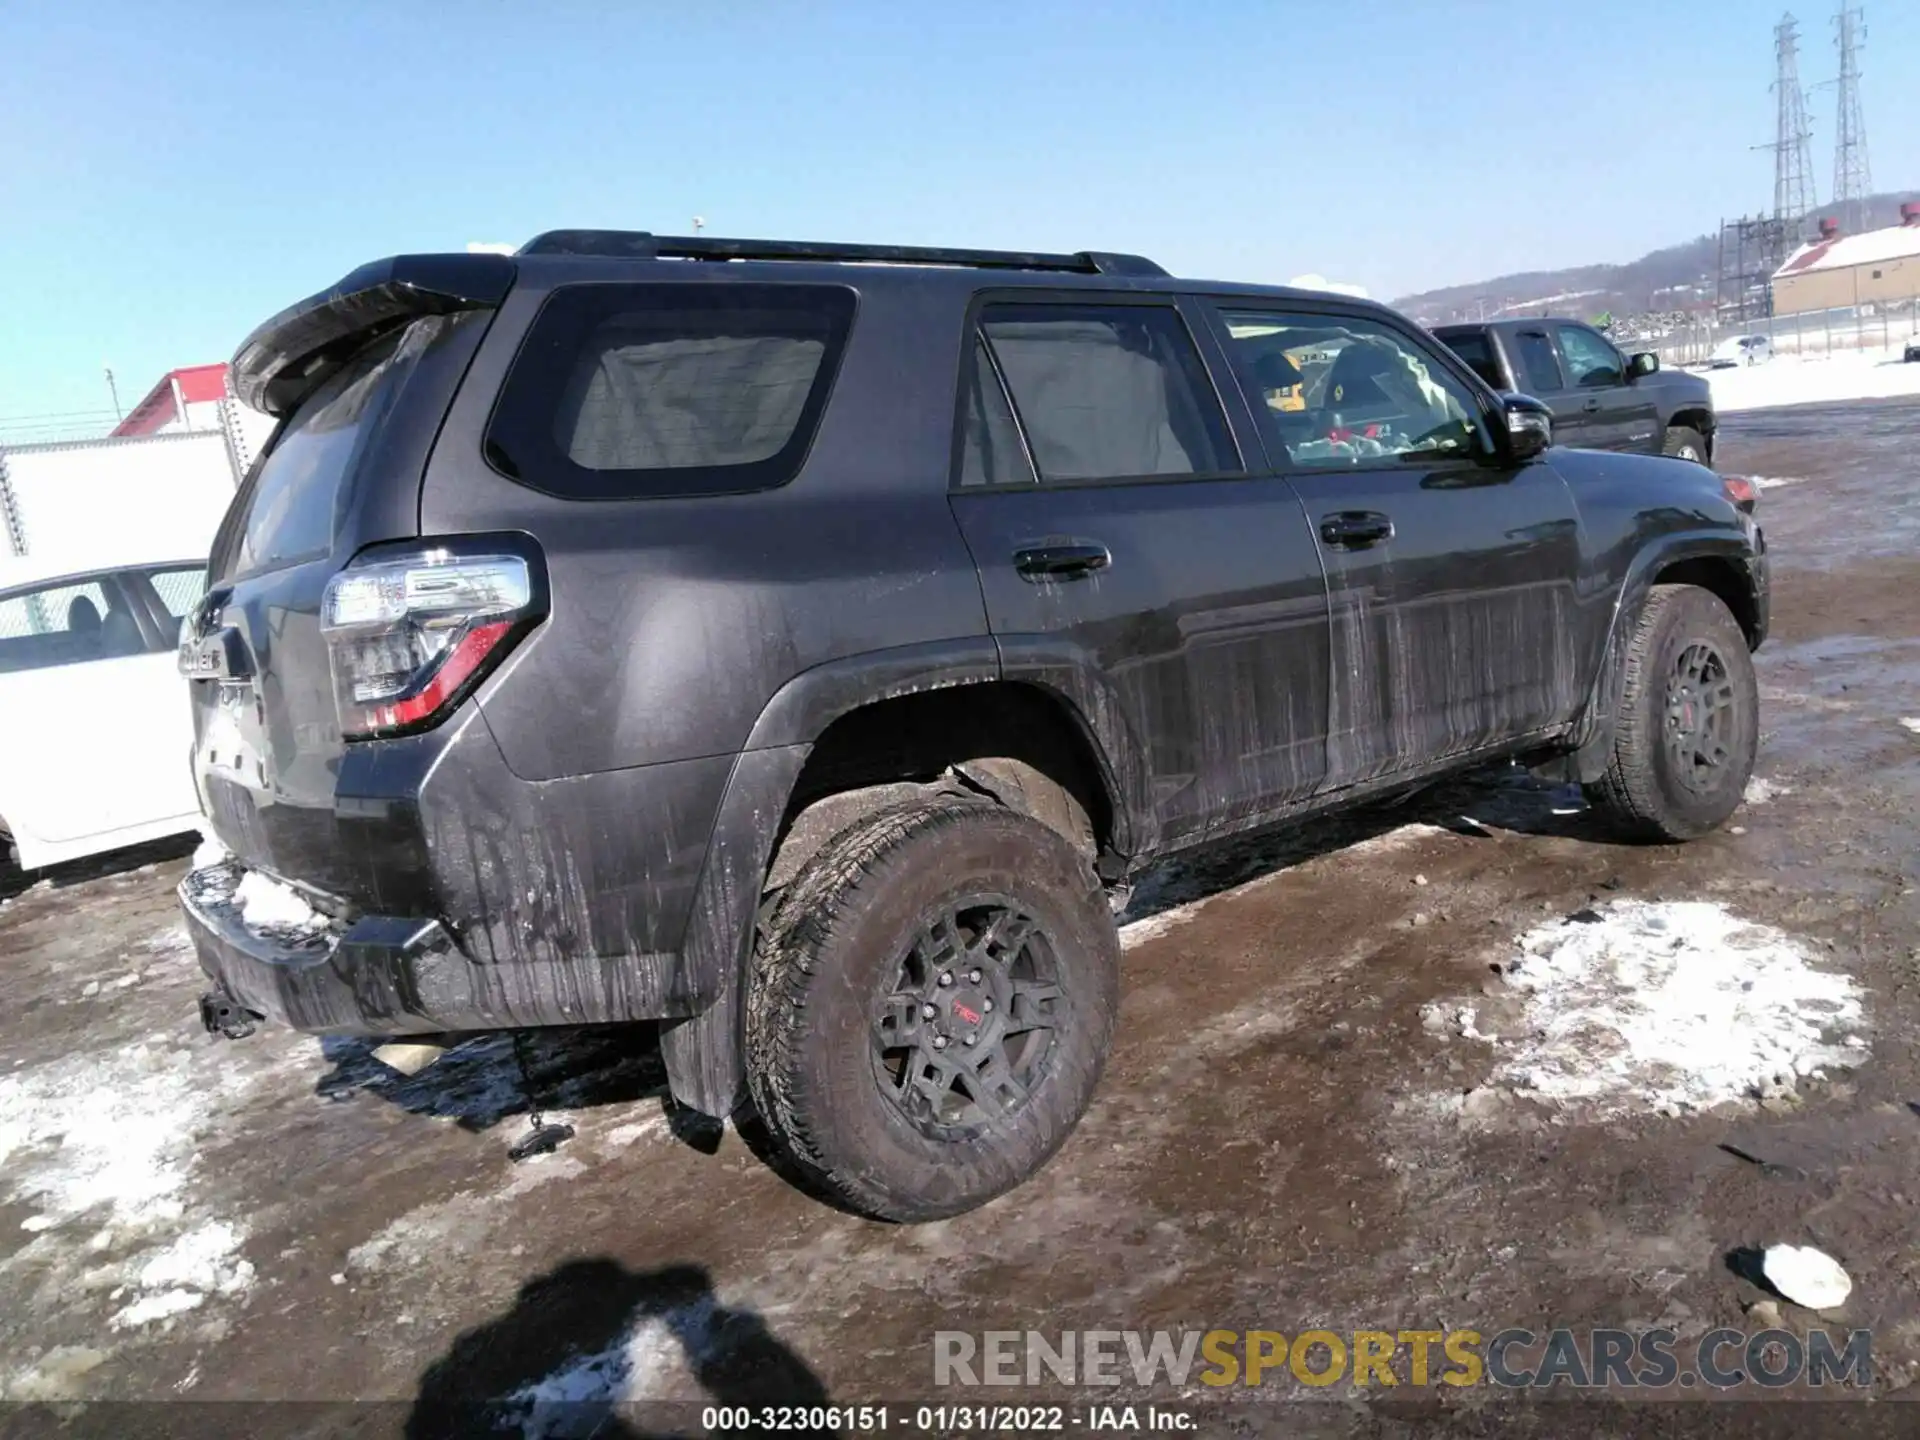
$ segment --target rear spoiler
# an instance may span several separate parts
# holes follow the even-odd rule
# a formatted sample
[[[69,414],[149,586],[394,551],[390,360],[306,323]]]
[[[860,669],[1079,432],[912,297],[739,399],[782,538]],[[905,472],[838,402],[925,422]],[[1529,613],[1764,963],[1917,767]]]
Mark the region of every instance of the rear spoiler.
[[[517,270],[513,259],[495,253],[400,255],[359,267],[327,290],[290,306],[255,329],[239,347],[231,366],[234,390],[241,402],[275,417],[284,417],[347,358],[375,336],[417,317],[498,306],[511,288]]]

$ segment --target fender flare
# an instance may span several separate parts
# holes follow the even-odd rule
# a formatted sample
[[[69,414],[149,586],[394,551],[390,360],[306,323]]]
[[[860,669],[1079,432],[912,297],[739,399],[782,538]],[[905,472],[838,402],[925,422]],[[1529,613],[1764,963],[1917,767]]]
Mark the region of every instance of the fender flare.
[[[1020,647],[1018,664],[1003,665],[1002,647],[988,636],[930,642],[849,656],[814,667],[786,682],[762,708],[728,778],[709,840],[682,948],[682,969],[706,1004],[692,1017],[662,1022],[661,1048],[676,1101],[714,1117],[730,1115],[744,1099],[743,993],[765,880],[790,796],[816,741],[834,721],[863,706],[915,693],[1015,679],[1050,691],[1084,730],[1113,810],[1115,847],[1125,856],[1155,839],[1144,753],[1123,716],[1118,697],[1080,649],[1050,636]]]
[[[1733,562],[1753,587],[1752,555],[1743,537],[1719,530],[1688,530],[1665,535],[1643,547],[1631,563],[1617,593],[1599,669],[1590,688],[1588,700],[1571,733],[1577,745],[1570,758],[1570,778],[1584,784],[1596,781],[1605,773],[1611,757],[1624,658],[1642,607],[1660,572],[1674,564],[1696,559],[1721,559]],[[1762,599],[1755,588],[1756,605]]]

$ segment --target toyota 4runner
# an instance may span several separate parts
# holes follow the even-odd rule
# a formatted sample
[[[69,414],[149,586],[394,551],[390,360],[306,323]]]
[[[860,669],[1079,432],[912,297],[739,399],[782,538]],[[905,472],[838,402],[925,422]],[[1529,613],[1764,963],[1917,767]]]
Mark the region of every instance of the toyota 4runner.
[[[205,972],[207,1027],[236,1036],[267,1016],[307,1032],[386,1036],[656,1020],[674,1097],[715,1117],[752,1108],[787,1161],[841,1204],[905,1221],[957,1214],[1013,1187],[1047,1161],[1090,1103],[1115,1024],[1122,960],[1109,898],[1145,863],[1201,842],[1378,798],[1502,756],[1575,780],[1624,832],[1678,841],[1717,827],[1740,802],[1757,743],[1753,650],[1768,627],[1767,569],[1750,487],[1675,459],[1554,449],[1545,405],[1492,391],[1440,343],[1385,307],[1326,294],[1175,279],[1139,257],[790,244],[579,231],[544,234],[515,255],[409,255],[370,265],[261,325],[234,360],[239,395],[281,421],[220,528],[205,596],[182,627],[201,801],[227,856],[186,876],[180,897]]]

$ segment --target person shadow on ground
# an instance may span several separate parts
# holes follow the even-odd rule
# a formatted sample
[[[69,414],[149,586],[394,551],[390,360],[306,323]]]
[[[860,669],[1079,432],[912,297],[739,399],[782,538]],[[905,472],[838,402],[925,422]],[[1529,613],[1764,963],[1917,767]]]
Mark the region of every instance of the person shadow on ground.
[[[509,1312],[459,1336],[425,1372],[404,1430],[407,1440],[444,1440],[483,1435],[593,1436],[595,1440],[648,1440],[699,1430],[697,1407],[658,1406],[627,1399],[633,1363],[626,1346],[637,1327],[659,1321],[712,1405],[746,1408],[828,1405],[826,1387],[805,1362],[773,1334],[757,1314],[720,1305],[706,1269],[689,1263],[638,1273],[608,1257],[575,1259],[525,1284]],[[826,1434],[835,1432],[802,1429],[782,1434]]]

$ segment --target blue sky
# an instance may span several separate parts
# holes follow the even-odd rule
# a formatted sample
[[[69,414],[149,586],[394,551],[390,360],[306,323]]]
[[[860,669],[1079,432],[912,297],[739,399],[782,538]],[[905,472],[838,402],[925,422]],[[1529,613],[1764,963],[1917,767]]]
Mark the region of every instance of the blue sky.
[[[259,3],[6,0],[0,6],[0,334],[0,418],[105,407],[108,363],[128,405],[170,366],[226,358],[253,323],[368,258],[480,241],[518,242],[547,227],[618,226],[682,233],[697,213],[716,234],[1144,252],[1181,273],[1278,282],[1307,271],[1365,285],[1381,298],[1513,270],[1628,258],[1770,204],[1771,77],[1776,0],[1296,0],[923,5],[890,0],[777,3]],[[1864,94],[1876,189],[1920,185],[1920,4],[1869,0]],[[1830,5],[1798,13],[1806,83],[1834,74]],[[1832,91],[1811,94],[1820,198],[1831,195]]]

